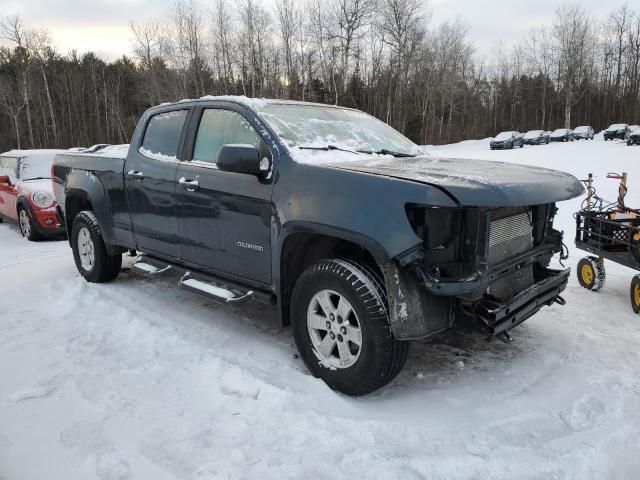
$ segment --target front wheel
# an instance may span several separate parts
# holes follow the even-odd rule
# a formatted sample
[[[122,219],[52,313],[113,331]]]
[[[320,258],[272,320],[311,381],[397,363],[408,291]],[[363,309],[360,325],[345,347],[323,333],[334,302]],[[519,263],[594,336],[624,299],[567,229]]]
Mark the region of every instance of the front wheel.
[[[367,266],[351,260],[327,259],[319,262],[306,270],[297,281],[291,300],[292,325],[295,341],[302,360],[313,375],[322,379],[330,388],[349,395],[364,395],[382,387],[394,378],[402,368],[407,358],[409,343],[395,340],[390,327],[386,295],[382,280]]]
[[[19,225],[22,236],[31,241],[36,241],[42,238],[40,234],[36,230],[33,221],[29,212],[25,207],[20,207],[18,210],[18,215]]]
[[[101,283],[113,280],[119,273],[121,266],[122,258],[121,254],[111,255],[107,251],[97,219],[91,211],[82,211],[74,219],[71,232],[71,244],[75,262],[79,273],[88,281],[94,283]]]

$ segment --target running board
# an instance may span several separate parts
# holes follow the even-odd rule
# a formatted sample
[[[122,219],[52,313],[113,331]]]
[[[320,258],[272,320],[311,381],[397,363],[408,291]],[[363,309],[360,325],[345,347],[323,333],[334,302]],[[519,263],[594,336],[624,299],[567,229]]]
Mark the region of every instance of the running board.
[[[186,272],[179,280],[179,286],[189,291],[200,294],[219,303],[230,305],[241,305],[254,298],[254,290],[243,291],[234,288],[233,290],[229,289],[227,285],[219,284],[195,277],[190,272]]]
[[[168,265],[162,266],[162,267],[154,265],[153,263],[140,260],[133,264],[131,268],[135,271],[142,274],[149,276],[155,276],[166,272],[170,270],[172,266]]]

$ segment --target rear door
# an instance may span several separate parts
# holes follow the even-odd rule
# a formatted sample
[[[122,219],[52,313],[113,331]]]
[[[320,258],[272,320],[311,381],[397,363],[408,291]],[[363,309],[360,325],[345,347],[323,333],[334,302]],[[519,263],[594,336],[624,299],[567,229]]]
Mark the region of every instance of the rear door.
[[[201,107],[194,111],[193,116],[197,124],[186,155],[193,160],[181,162],[177,173],[178,183],[177,192],[179,227],[182,242],[181,256],[186,262],[233,277],[267,284],[271,283],[271,197],[272,187],[271,180],[261,180],[255,176],[217,170],[216,161],[221,147],[226,144],[249,144],[260,148],[264,156],[271,155],[245,112],[240,107],[236,110],[215,107],[207,108]]]
[[[150,117],[139,145],[131,145],[124,170],[127,202],[129,206],[134,235],[138,248],[147,253],[157,254],[170,259],[178,259],[180,246],[178,234],[177,212],[175,199],[176,187],[176,172],[179,162],[180,149],[189,109],[183,108],[159,113]]]
[[[16,190],[16,184],[18,180],[19,159],[15,157],[0,156],[0,177],[5,175],[9,177],[11,184],[0,184],[0,214],[8,218],[17,219],[16,204],[16,199],[17,195]]]

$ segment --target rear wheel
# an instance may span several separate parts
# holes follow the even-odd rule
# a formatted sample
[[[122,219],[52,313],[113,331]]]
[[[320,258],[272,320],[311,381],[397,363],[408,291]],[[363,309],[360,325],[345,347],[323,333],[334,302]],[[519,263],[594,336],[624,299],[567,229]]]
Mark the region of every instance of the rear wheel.
[[[635,314],[640,314],[640,275],[635,275],[631,281],[630,292],[630,299],[633,310]]]
[[[71,244],[76,265],[79,272],[88,282],[101,283],[113,280],[119,273],[122,261],[121,254],[109,255],[104,242],[98,222],[91,211],[83,211],[76,216],[73,222],[71,234]]]
[[[577,268],[577,274],[579,283],[582,287],[592,291],[598,291],[605,285],[606,275],[604,261],[597,257],[585,257],[579,261]]]
[[[291,300],[292,323],[295,341],[302,359],[312,374],[322,379],[330,388],[349,395],[364,395],[381,387],[393,379],[403,366],[407,358],[409,343],[395,340],[390,328],[386,295],[382,281],[379,276],[366,266],[351,260],[327,259],[319,262],[306,270],[297,281]]]
[[[39,235],[34,226],[33,221],[29,212],[26,208],[21,206],[18,210],[18,215],[19,225],[22,236],[31,241],[36,241],[42,238],[41,235]]]

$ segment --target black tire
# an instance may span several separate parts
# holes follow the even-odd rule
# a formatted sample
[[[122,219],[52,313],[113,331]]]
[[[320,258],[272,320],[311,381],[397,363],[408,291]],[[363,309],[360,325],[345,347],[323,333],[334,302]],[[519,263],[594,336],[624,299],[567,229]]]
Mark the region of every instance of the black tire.
[[[395,340],[390,327],[386,294],[382,279],[366,266],[351,260],[327,259],[319,262],[307,269],[298,279],[291,298],[292,327],[296,344],[301,357],[310,372],[316,377],[320,378],[331,388],[345,394],[354,396],[368,394],[390,382],[400,371],[405,364],[409,348],[408,342]],[[308,314],[316,299],[323,291],[331,291],[347,300],[353,311],[361,332],[361,346],[357,350],[357,358],[352,365],[344,367],[333,366],[314,346],[310,335],[308,323]],[[329,353],[336,352],[339,356],[337,340]],[[321,309],[317,315],[329,319],[328,315]],[[352,353],[356,346],[347,341],[346,345],[350,348]],[[339,314],[336,320],[342,324]],[[333,328],[341,326],[332,323]],[[330,334],[327,329],[325,336]]]
[[[42,239],[42,237],[37,231],[34,225],[34,222],[31,213],[28,209],[23,206],[18,206],[18,221],[20,230],[23,237],[30,241],[37,241]]]
[[[524,143],[523,142],[520,146],[520,148],[523,148],[524,147]]]
[[[633,310],[635,314],[640,314],[640,275],[635,275],[632,279],[630,287],[630,297],[631,305]]]
[[[113,255],[109,255],[106,248],[97,219],[91,211],[82,211],[74,219],[71,231],[71,245],[76,266],[79,272],[88,282],[97,283],[102,283],[110,281],[116,278],[121,268],[122,258],[121,254]],[[93,262],[90,268],[83,265],[79,249],[79,235],[82,229],[86,229],[93,253]]]
[[[606,280],[606,273],[604,263],[605,262],[597,257],[585,257],[580,260],[577,267],[577,275],[579,283],[582,287],[592,291],[597,291],[603,288]]]

